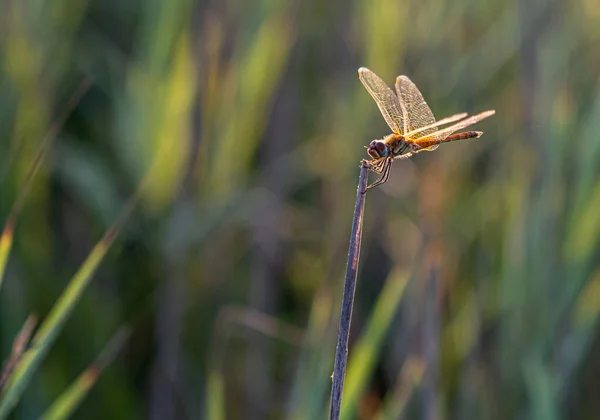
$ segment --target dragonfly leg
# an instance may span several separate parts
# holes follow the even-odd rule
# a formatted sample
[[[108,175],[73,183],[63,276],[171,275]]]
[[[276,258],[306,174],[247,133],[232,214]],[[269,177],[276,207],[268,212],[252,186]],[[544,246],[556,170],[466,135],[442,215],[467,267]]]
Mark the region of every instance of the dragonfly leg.
[[[381,161],[377,161],[374,163],[368,162],[368,169],[372,171],[377,173],[381,173]]]
[[[388,180],[390,171],[391,171],[392,158],[389,158],[385,159],[382,167],[381,170],[382,175],[380,179],[376,181],[372,184],[367,187],[367,191],[368,190],[384,183]]]
[[[369,161],[369,170],[370,170],[379,174],[381,174],[382,173],[386,163],[388,159],[386,158],[381,158],[383,159],[379,159],[374,163],[370,163]]]

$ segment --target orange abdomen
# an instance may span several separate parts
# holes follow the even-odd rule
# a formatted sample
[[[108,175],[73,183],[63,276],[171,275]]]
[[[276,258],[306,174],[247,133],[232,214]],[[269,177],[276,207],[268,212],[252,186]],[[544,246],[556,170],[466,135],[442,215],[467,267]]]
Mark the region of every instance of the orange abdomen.
[[[469,131],[465,132],[453,134],[449,136],[442,140],[433,139],[429,139],[425,138],[416,140],[415,143],[423,149],[442,143],[455,141],[465,139],[473,138],[477,138],[481,136],[484,132],[476,131]]]

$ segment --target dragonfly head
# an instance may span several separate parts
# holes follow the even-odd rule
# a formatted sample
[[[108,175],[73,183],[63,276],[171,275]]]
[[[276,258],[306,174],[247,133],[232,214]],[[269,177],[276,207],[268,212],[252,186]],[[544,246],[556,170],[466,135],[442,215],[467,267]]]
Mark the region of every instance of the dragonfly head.
[[[388,156],[389,152],[388,146],[384,141],[380,140],[373,140],[367,148],[367,152],[373,159],[377,159]]]

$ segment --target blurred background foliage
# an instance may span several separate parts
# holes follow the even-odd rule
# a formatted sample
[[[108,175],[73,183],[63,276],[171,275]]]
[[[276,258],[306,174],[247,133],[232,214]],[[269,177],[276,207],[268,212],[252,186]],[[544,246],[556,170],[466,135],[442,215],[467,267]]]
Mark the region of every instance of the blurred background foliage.
[[[497,115],[476,127],[486,132],[480,140],[455,143],[395,164],[389,183],[369,193],[344,400],[343,419],[449,418],[466,419],[596,419],[600,414],[600,335],[597,328],[600,306],[600,5],[596,0],[511,0],[503,2],[420,0],[319,1],[57,0],[51,2],[7,0],[0,2],[0,218],[5,233],[0,241],[0,348],[2,361],[9,358],[13,340],[30,313],[44,319],[68,285],[78,285],[81,294],[66,294],[73,305],[43,351],[11,418],[104,418],[313,419],[326,417],[344,270],[360,159],[366,157],[364,145],[390,131],[355,73],[360,66],[368,66],[391,85],[398,74],[410,75],[437,116],[496,109]],[[123,225],[115,225],[133,198],[138,203]],[[27,183],[40,149],[45,154],[31,184]],[[17,214],[13,237],[10,214]]]

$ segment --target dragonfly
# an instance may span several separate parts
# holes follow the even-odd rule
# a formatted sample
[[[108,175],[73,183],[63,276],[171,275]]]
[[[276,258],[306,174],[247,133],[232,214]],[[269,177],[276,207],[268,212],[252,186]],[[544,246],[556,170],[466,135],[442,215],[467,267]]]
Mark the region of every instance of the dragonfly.
[[[376,103],[392,133],[381,139],[373,140],[367,147],[367,153],[372,159],[368,161],[369,169],[382,176],[366,188],[369,189],[385,183],[389,177],[393,160],[409,158],[413,155],[422,151],[433,151],[442,143],[472,138],[479,138],[484,132],[474,131],[456,132],[474,124],[495,114],[495,110],[488,110],[472,116],[465,113],[458,113],[436,121],[430,108],[424,100],[420,91],[407,76],[401,75],[397,77],[395,87],[396,93],[379,77],[374,72],[362,66],[358,71],[359,78]],[[440,127],[448,124],[453,124],[444,128]]]

